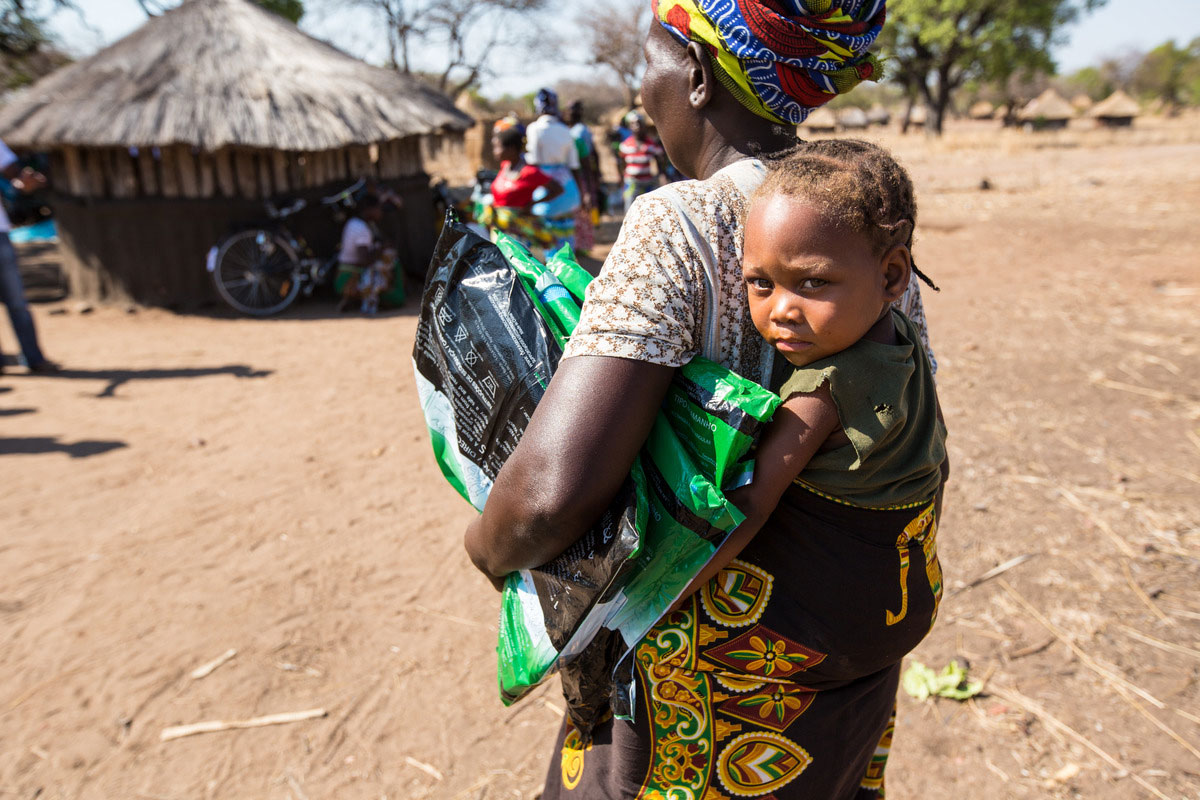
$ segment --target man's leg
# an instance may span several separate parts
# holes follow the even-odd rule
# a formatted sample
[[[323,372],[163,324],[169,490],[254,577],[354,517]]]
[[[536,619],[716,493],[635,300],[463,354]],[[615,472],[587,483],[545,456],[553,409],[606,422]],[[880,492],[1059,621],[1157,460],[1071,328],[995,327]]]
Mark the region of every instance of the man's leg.
[[[25,299],[15,251],[10,241],[7,233],[0,233],[0,299],[7,308],[9,316],[27,366],[34,368],[44,363],[45,359],[39,347],[33,319]]]

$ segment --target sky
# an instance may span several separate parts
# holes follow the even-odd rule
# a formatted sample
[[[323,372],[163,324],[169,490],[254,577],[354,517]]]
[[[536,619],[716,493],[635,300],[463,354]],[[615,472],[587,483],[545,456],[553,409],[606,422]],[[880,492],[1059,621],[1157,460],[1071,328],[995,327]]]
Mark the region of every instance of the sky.
[[[1182,45],[1200,36],[1200,0],[1157,0],[1154,4],[1156,24],[1144,23],[1146,0],[1108,0],[1107,5],[1064,31],[1068,40],[1053,53],[1063,75],[1133,49],[1147,50],[1173,37]],[[87,21],[86,27],[74,13],[60,12],[50,23],[64,45],[77,57],[88,54],[121,38],[144,22],[145,16],[135,0],[76,0]],[[387,56],[380,28],[366,11],[335,10],[328,0],[307,0],[308,13],[300,25],[310,34],[330,41],[342,49],[363,59],[380,64]],[[506,93],[521,95],[566,78],[585,78],[595,70],[579,64],[539,63],[534,70],[516,54],[505,61],[518,64],[516,68],[502,70],[484,86],[486,95],[497,97]],[[570,15],[563,15],[550,28],[566,41],[572,35]]]

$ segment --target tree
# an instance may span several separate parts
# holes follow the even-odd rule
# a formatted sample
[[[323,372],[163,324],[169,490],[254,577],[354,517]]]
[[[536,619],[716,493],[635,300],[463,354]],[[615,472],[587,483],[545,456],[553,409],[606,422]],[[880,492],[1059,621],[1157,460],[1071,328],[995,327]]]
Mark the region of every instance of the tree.
[[[921,94],[930,110],[925,130],[939,136],[954,94],[968,79],[977,78],[1005,85],[1013,75],[1054,71],[1049,48],[1059,41],[1063,27],[1083,13],[1104,4],[1105,0],[894,0],[888,6],[888,19],[883,30],[883,53],[891,57],[890,64],[897,81]]]
[[[305,12],[303,0],[253,0],[256,4],[296,24],[300,21]],[[137,0],[138,4],[148,16],[155,16],[178,5],[178,3],[167,0]]]
[[[1200,59],[1200,40],[1195,41],[1188,47],[1177,47],[1173,39],[1155,48],[1145,55],[1141,62],[1133,71],[1131,78],[1131,88],[1138,94],[1144,97],[1160,99],[1170,108],[1177,108],[1184,104],[1190,76],[1195,76],[1197,63]]]
[[[531,53],[536,45],[534,27],[517,25],[522,15],[542,9],[548,0],[344,0],[345,4],[367,9],[377,15],[384,24],[387,36],[390,66],[406,74],[414,74],[414,50],[420,45],[426,45],[426,50],[439,53],[442,61],[437,69],[425,69],[437,76],[434,82],[438,89],[454,97],[468,89],[477,88],[483,78],[491,73],[491,59],[497,47],[504,44],[527,44]]]
[[[54,47],[54,41],[46,26],[49,16],[62,10],[80,12],[72,0],[0,0],[0,87],[7,89],[17,88],[27,84],[67,62],[68,58]]]
[[[644,65],[643,45],[648,34],[651,15],[648,3],[623,0],[601,0],[576,19],[584,37],[584,47],[590,65],[607,67],[613,72],[624,89],[626,106],[632,109],[640,86]]]

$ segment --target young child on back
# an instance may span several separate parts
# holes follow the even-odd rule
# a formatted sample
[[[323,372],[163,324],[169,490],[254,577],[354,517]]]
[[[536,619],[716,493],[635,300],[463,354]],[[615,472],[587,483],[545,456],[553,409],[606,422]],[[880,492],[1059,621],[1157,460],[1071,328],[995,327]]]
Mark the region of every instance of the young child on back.
[[[701,585],[744,549],[789,490],[800,489],[848,507],[871,510],[930,507],[939,496],[946,465],[945,435],[930,361],[917,326],[894,306],[904,296],[914,269],[911,248],[916,210],[910,178],[885,150],[863,141],[831,140],[808,143],[792,154],[770,165],[767,177],[752,199],[745,227],[743,270],[751,316],[759,333],[787,360],[789,372],[778,391],[784,400],[758,445],[753,483],[728,493],[728,498],[748,516],[693,586]],[[941,593],[931,530],[912,530],[914,543],[925,543],[932,591]]]

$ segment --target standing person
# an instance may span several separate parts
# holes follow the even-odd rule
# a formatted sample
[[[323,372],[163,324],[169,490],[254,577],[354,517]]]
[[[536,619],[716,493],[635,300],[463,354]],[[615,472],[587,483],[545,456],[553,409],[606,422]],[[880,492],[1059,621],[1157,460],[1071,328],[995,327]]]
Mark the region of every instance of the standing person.
[[[0,298],[6,307],[10,321],[20,347],[22,361],[31,373],[53,373],[59,371],[59,365],[45,357],[40,348],[34,322],[25,297],[15,250],[10,240],[11,223],[4,208],[0,204]],[[17,156],[0,140],[0,171],[18,191],[28,193],[46,184],[45,176],[29,168],[21,170]],[[0,358],[0,372],[4,371],[3,364]]]
[[[527,127],[527,162],[540,168],[562,187],[563,192],[551,202],[538,202],[533,209],[534,213],[560,224],[569,219],[573,222],[576,211],[583,205],[587,208],[587,202],[580,192],[581,179],[579,154],[570,130],[559,118],[558,99],[555,91],[543,87],[535,96],[535,108],[538,118]],[[574,239],[573,232],[565,239],[573,245]]]
[[[741,265],[748,200],[765,178],[765,165],[796,148],[795,127],[812,109],[867,78],[880,78],[879,64],[867,52],[883,25],[883,1],[845,3],[835,15],[819,0],[740,0],[734,8],[721,0],[659,0],[648,40],[643,98],[672,161],[688,179],[635,199],[601,273],[589,286],[579,325],[519,444],[498,474],[482,514],[468,527],[464,543],[474,564],[489,577],[544,564],[574,544],[614,498],[648,435],[675,370],[699,354],[766,386],[779,387],[784,376],[770,347],[754,326]],[[683,601],[684,615],[665,636],[646,638],[635,649],[635,715],[631,721],[608,719],[587,740],[564,720],[542,798],[768,797],[831,800],[879,800],[900,660],[913,634],[889,627],[872,647],[883,668],[861,675],[852,661],[835,681],[838,659],[859,642],[848,624],[861,596],[878,592],[878,577],[833,560],[823,574],[794,573],[792,561],[735,568]],[[697,645],[715,645],[719,637],[726,663],[756,649],[762,656],[740,662],[763,677],[751,682],[729,679],[697,662]],[[771,515],[755,545],[783,549],[807,533],[785,509]],[[770,684],[782,674],[802,673],[820,657],[829,671],[814,693],[775,692]],[[813,618],[789,613],[809,605],[839,609],[815,647],[805,627]],[[775,730],[742,726],[770,718]]]
[[[595,246],[593,222],[593,210],[599,208],[600,198],[600,177],[598,156],[593,136],[589,128],[583,120],[583,104],[581,100],[575,100],[569,106],[563,122],[569,126],[574,139],[580,162],[579,181],[581,196],[586,199],[586,203],[582,203],[576,214],[575,250],[583,256]]]
[[[624,169],[624,184],[623,195],[625,212],[628,212],[633,201],[638,197],[651,191],[656,188],[665,172],[665,153],[657,138],[651,135],[644,114],[632,110],[625,118],[631,133],[620,145],[620,152]]]
[[[539,190],[544,192],[543,203],[551,202],[563,193],[561,185],[541,169],[526,162],[524,154],[525,138],[524,128],[502,120],[495,125],[492,143],[493,155],[500,164],[500,168],[481,207],[476,221],[490,229],[501,231],[519,241],[532,251],[552,252],[562,246],[563,231],[545,219],[533,213],[534,197]]]

